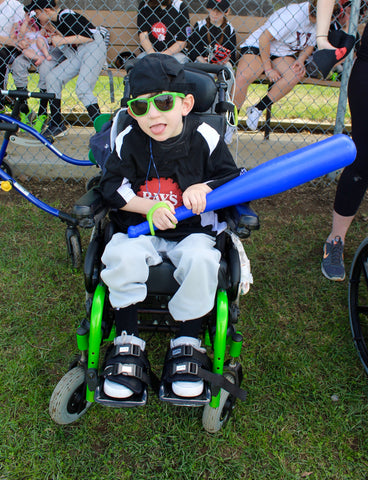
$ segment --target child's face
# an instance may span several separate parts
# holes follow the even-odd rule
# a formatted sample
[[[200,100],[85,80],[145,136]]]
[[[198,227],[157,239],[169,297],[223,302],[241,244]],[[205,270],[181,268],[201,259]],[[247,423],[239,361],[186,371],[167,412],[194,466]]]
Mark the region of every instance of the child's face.
[[[210,21],[213,24],[217,26],[220,26],[222,23],[225,16],[227,12],[223,12],[216,8],[217,9],[208,9]]]
[[[128,113],[137,121],[142,131],[152,138],[157,141],[163,141],[181,134],[183,127],[183,117],[189,114],[192,109],[194,104],[194,97],[190,94],[182,98],[176,97],[173,110],[167,111],[159,111],[152,102],[149,105],[147,114],[142,116],[135,116],[128,108]],[[158,94],[157,92],[139,96],[138,98],[150,98]],[[164,94],[169,92],[161,92]]]

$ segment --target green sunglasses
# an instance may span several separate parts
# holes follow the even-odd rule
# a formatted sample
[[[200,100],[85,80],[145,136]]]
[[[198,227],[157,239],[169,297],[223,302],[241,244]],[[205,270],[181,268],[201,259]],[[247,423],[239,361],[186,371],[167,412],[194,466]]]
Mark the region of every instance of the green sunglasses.
[[[172,110],[175,106],[175,101],[177,97],[181,98],[185,98],[185,94],[181,93],[173,92],[168,93],[161,93],[153,96],[149,98],[138,98],[127,101],[127,105],[134,116],[138,117],[145,116],[148,112],[152,102],[156,109],[162,112],[168,112]]]

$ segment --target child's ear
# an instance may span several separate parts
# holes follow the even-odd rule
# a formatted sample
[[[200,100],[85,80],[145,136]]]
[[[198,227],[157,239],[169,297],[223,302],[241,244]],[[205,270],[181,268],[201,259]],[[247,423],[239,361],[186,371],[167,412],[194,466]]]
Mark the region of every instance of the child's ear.
[[[127,113],[133,118],[135,119],[136,118],[132,113],[130,107],[127,108]]]
[[[183,100],[182,105],[182,114],[183,116],[187,116],[193,108],[194,106],[194,96],[191,94],[187,94]]]

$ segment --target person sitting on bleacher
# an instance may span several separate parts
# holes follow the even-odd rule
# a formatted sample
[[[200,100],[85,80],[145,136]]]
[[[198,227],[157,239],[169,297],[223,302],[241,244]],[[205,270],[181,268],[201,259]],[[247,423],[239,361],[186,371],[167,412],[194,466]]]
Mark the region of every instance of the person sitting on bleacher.
[[[76,77],[76,94],[86,108],[90,118],[93,122],[100,114],[98,100],[93,91],[106,59],[106,45],[103,37],[99,30],[84,16],[72,10],[59,8],[55,0],[33,0],[24,8],[28,12],[34,11],[40,24],[50,23],[55,32],[51,38],[51,42],[54,47],[62,48],[62,56],[49,62],[52,68],[47,75],[46,80],[47,92],[55,94],[55,98],[50,101],[50,108],[51,116],[49,125],[43,135],[51,142],[57,137],[65,136],[68,127],[64,124],[61,112],[61,99],[63,87],[66,83]],[[48,60],[41,64],[47,64]]]
[[[234,102],[239,111],[246,99],[248,87],[264,73],[272,86],[268,93],[257,104],[247,108],[247,125],[250,130],[256,130],[263,111],[289,93],[293,88],[305,76],[305,60],[312,54],[316,40],[316,0],[299,4],[291,4],[274,12],[262,26],[249,36],[247,40],[241,44],[241,57],[236,75]]]
[[[149,0],[147,1],[142,1],[139,6],[137,20],[140,44],[143,51],[139,57],[153,53],[161,53],[172,56],[181,63],[185,63],[189,61],[187,57],[183,52],[186,46],[187,39],[190,33],[189,13],[187,7],[182,0]]]
[[[208,11],[208,15],[205,19],[197,21],[189,38],[188,57],[194,62],[223,64],[230,68],[236,63],[237,57],[237,43],[235,30],[231,23],[226,18],[230,11],[230,5],[228,0],[208,0],[206,7]]]

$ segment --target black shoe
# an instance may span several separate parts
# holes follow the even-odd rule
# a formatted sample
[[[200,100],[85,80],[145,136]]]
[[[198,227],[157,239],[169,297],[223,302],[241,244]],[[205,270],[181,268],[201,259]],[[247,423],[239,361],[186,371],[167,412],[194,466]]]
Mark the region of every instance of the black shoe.
[[[58,125],[54,125],[50,124],[46,130],[43,135],[46,139],[52,143],[53,142],[55,138],[60,137],[67,135],[67,127],[63,124]]]

